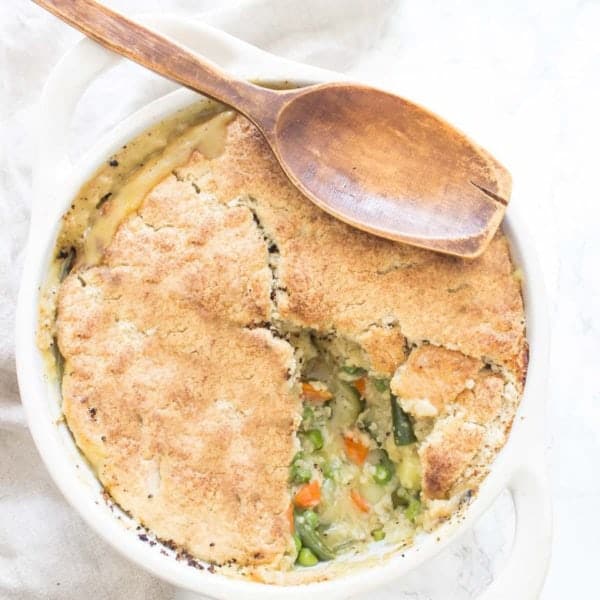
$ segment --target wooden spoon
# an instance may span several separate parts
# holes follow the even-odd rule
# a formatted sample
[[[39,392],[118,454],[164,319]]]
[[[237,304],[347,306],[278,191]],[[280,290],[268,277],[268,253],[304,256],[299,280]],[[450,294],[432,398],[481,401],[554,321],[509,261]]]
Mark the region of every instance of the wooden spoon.
[[[161,36],[91,0],[33,0],[38,4],[106,47],[166,77],[234,108],[248,118],[260,129],[288,177],[298,189],[323,210],[353,226],[379,236],[462,257],[476,257],[485,249],[501,221],[511,192],[511,179],[508,171],[490,155],[440,118],[407,100],[379,90],[352,83],[321,84],[293,90],[275,91],[233,78],[203,59]]]

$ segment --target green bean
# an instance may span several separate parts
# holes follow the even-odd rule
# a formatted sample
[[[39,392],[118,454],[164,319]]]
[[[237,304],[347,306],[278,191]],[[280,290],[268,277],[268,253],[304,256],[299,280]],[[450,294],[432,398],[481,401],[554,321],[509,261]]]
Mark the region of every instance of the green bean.
[[[302,543],[300,538],[298,534],[294,532],[293,537],[294,543],[296,551],[296,556],[299,553],[302,547]]]
[[[319,524],[319,518],[316,512],[310,510],[305,510],[302,514],[302,516],[307,525],[312,529],[316,529]]]
[[[331,560],[335,558],[335,554],[327,545],[322,538],[319,532],[311,527],[305,520],[302,515],[295,515],[295,528],[302,542],[303,546],[311,551],[321,560],[326,561]]]
[[[319,558],[307,547],[303,547],[299,552],[297,560],[297,563],[301,565],[301,566],[310,567],[315,565],[319,562]]]
[[[392,471],[390,467],[382,461],[380,464],[376,465],[375,470],[373,474],[373,478],[376,483],[383,485],[390,481],[392,477]]]
[[[392,423],[393,427],[394,441],[397,446],[403,446],[408,445],[417,441],[416,437],[413,430],[412,425],[407,415],[401,407],[397,399],[392,395],[391,400]]]

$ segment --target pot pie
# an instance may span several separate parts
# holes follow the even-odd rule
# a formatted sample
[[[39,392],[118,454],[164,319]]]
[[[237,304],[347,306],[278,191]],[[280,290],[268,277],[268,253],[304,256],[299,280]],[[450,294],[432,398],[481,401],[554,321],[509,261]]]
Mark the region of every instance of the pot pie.
[[[76,443],[113,501],[162,541],[191,557],[238,568],[261,579],[277,581],[273,573],[300,570],[377,543],[396,549],[410,544],[416,535],[457,514],[477,490],[509,432],[526,378],[527,348],[519,272],[513,264],[507,239],[500,231],[480,259],[463,260],[377,238],[339,222],[306,200],[287,180],[255,126],[217,105],[204,102],[177,114],[124,147],[85,185],[64,218],[57,244],[56,260],[42,299],[39,345],[54,352],[60,376],[64,417]]]

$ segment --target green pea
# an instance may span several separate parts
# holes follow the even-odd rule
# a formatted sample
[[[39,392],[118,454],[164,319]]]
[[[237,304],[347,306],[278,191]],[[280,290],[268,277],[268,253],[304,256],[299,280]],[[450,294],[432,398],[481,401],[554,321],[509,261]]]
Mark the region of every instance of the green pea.
[[[388,464],[382,463],[376,465],[375,470],[373,476],[374,481],[379,484],[383,485],[390,481],[392,477],[392,471]]]
[[[416,519],[423,509],[421,503],[418,499],[414,498],[409,502],[409,506],[405,508],[404,513],[407,518],[413,523],[415,523]]]
[[[379,528],[372,531],[371,534],[374,540],[376,541],[380,541],[384,539],[386,535],[383,529]]]
[[[337,468],[335,465],[330,462],[326,462],[322,467],[322,471],[324,476],[328,479],[335,479]]]
[[[293,538],[295,546],[297,556],[302,547],[302,543],[300,537],[297,533],[293,533]]]
[[[303,410],[302,418],[303,422],[311,422],[314,418],[314,412],[312,408],[308,406],[305,406]]]
[[[312,510],[307,510],[302,513],[302,515],[306,524],[313,529],[317,528],[319,524],[319,518],[316,512]]]
[[[312,476],[312,470],[297,463],[294,463],[291,468],[291,478],[293,482],[298,483],[304,483],[309,482]]]
[[[399,488],[393,492],[391,496],[392,502],[394,508],[402,507],[405,515],[410,521],[414,523],[419,514],[422,512],[422,505],[418,496],[413,494],[402,488]]]
[[[307,431],[305,435],[312,445],[315,450],[318,450],[322,448],[324,443],[323,437],[321,431],[317,429],[312,429]]]
[[[311,550],[307,548],[303,547],[299,552],[297,560],[297,563],[302,566],[309,567],[316,565],[320,561]]]
[[[383,393],[389,389],[389,381],[385,379],[377,379],[373,380],[375,387],[378,391]]]

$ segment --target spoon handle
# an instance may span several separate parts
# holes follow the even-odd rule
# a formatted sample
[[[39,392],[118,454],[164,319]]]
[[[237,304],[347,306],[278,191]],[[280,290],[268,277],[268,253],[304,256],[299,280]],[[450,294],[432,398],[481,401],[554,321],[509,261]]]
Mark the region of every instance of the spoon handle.
[[[223,103],[231,106],[249,118],[263,130],[268,121],[273,121],[278,108],[280,93],[231,77],[212,64],[164,37],[128,19],[93,0],[32,0],[37,4],[105,47],[161,75]]]

